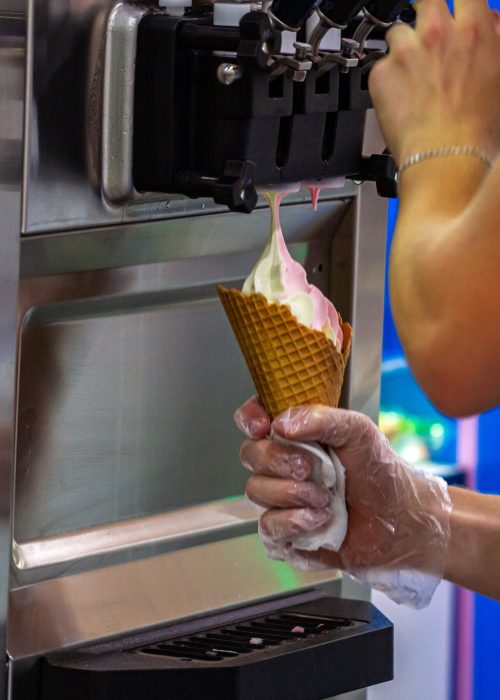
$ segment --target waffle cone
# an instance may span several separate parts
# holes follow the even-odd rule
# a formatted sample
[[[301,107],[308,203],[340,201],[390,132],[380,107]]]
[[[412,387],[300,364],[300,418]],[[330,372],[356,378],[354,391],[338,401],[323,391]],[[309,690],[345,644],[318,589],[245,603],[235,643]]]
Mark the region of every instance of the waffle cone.
[[[340,354],[333,343],[321,332],[309,328],[298,322],[286,305],[269,303],[262,294],[245,295],[236,290],[218,286],[218,293],[249,369],[259,398],[266,411],[273,419],[287,408],[318,403],[334,407],[338,405],[347,361],[349,355],[352,330],[349,324],[341,322],[344,338],[344,346]]]

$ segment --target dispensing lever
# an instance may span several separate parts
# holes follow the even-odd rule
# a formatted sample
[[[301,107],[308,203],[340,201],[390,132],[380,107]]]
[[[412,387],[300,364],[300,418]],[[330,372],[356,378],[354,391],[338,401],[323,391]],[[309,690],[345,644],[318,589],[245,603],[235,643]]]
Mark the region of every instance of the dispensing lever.
[[[366,4],[367,0],[323,0],[317,8],[317,13],[321,21],[329,26],[342,29],[346,27],[357,15]]]
[[[213,198],[216,203],[227,206],[232,212],[251,213],[257,204],[258,196],[255,188],[254,181],[256,166],[252,161],[227,161],[222,177],[217,178],[194,171],[185,171],[177,173],[174,179],[176,186],[180,192],[191,198],[206,197]]]
[[[409,0],[370,0],[363,9],[365,17],[357,29],[353,37],[360,45],[361,53],[369,35],[376,26],[388,28],[398,17],[403,11],[410,4]]]
[[[364,11],[366,16],[371,18],[376,23],[374,24],[387,25],[392,24],[409,4],[409,0],[369,0]]]
[[[322,40],[329,30],[333,28],[341,29],[345,29],[351,20],[354,19],[359,12],[365,5],[367,0],[323,0],[316,9],[319,21],[312,33],[309,40],[311,44],[313,55],[317,55],[319,51]]]
[[[268,13],[276,29],[295,32],[299,31],[302,26],[312,12],[318,0],[274,0],[268,10]]]

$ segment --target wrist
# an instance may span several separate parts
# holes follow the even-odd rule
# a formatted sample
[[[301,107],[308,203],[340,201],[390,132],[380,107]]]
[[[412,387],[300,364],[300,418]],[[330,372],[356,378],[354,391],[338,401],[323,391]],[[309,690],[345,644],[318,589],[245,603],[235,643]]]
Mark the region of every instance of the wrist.
[[[489,170],[489,166],[477,158],[461,155],[424,159],[408,168],[400,176],[398,185],[401,204],[400,216],[404,214],[407,207],[411,208],[413,222],[412,226],[425,224],[427,220],[457,215],[467,206],[482,184]],[[415,207],[418,207],[418,217],[414,219]]]
[[[500,497],[475,493],[462,488],[450,487],[449,491],[453,504],[453,508],[450,520],[451,528],[451,538],[445,570],[445,579],[491,597],[500,598]]]
[[[488,134],[483,132],[481,128],[476,129],[458,130],[449,129],[444,132],[437,132],[426,134],[415,134],[400,144],[395,154],[395,156],[398,166],[407,159],[418,153],[426,152],[431,150],[458,147],[465,147],[477,149],[483,153],[488,158],[493,161],[496,156],[500,145]]]
[[[445,566],[451,537],[450,516],[452,509],[452,503],[445,480],[405,464],[406,477],[411,481],[406,485],[403,479],[401,485],[408,495],[404,508],[407,516],[403,520],[406,531],[412,534],[413,539],[411,543],[412,553],[410,563],[415,570],[441,579],[445,572]]]

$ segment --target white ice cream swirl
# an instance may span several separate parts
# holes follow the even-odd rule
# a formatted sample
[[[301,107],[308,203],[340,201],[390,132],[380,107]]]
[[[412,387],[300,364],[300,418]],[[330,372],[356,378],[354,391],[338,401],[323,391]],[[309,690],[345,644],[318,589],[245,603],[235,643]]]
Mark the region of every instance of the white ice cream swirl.
[[[262,255],[246,280],[242,290],[244,294],[260,293],[264,295],[269,303],[286,304],[299,322],[310,328],[321,331],[334,343],[338,351],[342,351],[343,335],[337,311],[330,300],[326,298],[318,288],[308,283],[304,268],[290,256],[284,240],[279,219],[279,204],[285,192],[266,192],[265,195],[269,202],[272,213],[272,218],[270,235]]]

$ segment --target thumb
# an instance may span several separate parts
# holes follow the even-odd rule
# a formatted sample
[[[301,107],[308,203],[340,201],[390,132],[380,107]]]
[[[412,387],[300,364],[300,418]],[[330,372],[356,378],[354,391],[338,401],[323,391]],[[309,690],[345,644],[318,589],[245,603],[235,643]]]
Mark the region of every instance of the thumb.
[[[357,412],[317,405],[289,409],[280,415],[273,423],[273,430],[283,438],[300,441],[317,441],[330,445],[335,448],[342,447],[353,442],[359,443],[365,437],[370,437],[373,441],[376,431],[376,427],[368,417]]]

